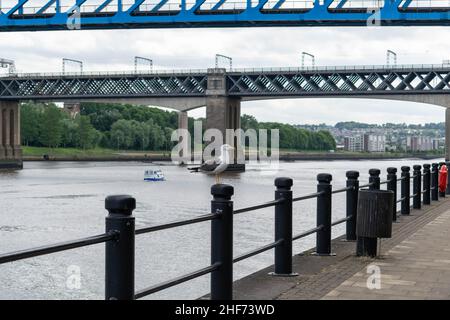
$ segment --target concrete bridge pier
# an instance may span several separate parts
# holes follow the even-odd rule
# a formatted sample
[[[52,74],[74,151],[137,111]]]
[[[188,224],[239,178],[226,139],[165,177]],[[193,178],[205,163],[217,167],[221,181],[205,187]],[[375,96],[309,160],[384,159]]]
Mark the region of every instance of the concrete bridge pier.
[[[22,160],[22,154],[20,134],[20,107],[18,101],[0,101],[0,169],[20,169],[23,167]]]
[[[231,171],[238,172],[245,171],[245,163],[238,163],[238,149],[239,137],[234,135],[230,136],[227,136],[227,129],[232,129],[234,134],[236,129],[241,129],[241,124],[240,120],[241,112],[241,98],[237,97],[229,97],[226,92],[227,91],[225,74],[227,70],[223,69],[208,69],[208,79],[206,95],[206,129],[217,129],[222,133],[223,143],[228,143],[235,147],[232,162],[227,171]]]

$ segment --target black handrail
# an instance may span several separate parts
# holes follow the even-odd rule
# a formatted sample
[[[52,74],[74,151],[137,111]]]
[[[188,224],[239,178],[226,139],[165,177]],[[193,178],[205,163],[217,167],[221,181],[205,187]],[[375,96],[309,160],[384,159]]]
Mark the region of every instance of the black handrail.
[[[345,187],[340,189],[334,190],[330,193],[335,194],[336,194],[344,192],[351,190],[355,189],[354,188],[353,186],[348,186],[350,187]]]
[[[274,242],[264,246],[258,248],[234,258],[233,261],[233,263],[235,263],[246,259],[274,248],[279,245],[283,243],[284,240],[278,240]]]
[[[309,199],[316,198],[324,193],[322,192],[317,192],[315,193],[314,193],[298,197],[292,199],[293,202],[295,202]]]
[[[341,219],[335,221],[331,223],[331,226],[334,226],[348,221],[352,219],[354,217],[352,216],[348,216],[346,217],[345,217]]]
[[[28,258],[31,258],[49,254],[92,245],[109,241],[116,240],[119,238],[119,234],[116,232],[112,232],[84,238],[63,242],[58,243],[24,250],[13,252],[0,255],[0,264],[11,262]]]
[[[136,229],[135,233],[136,235],[153,232],[183,226],[211,220],[219,218],[217,214],[207,214],[198,217],[186,220],[182,220],[171,222],[165,224],[154,226],[146,227],[138,229]]]
[[[271,201],[258,205],[256,205],[244,208],[234,210],[233,213],[234,215],[246,212],[248,212],[264,208],[274,206],[278,204],[282,203],[286,200],[284,199],[280,199]]]
[[[162,283],[139,291],[135,295],[135,300],[151,294],[174,286],[210,273],[216,270],[220,267],[219,263],[195,271],[190,273]]]
[[[297,240],[315,233],[323,229],[325,227],[322,225],[316,227],[301,233],[292,237],[293,241]]]

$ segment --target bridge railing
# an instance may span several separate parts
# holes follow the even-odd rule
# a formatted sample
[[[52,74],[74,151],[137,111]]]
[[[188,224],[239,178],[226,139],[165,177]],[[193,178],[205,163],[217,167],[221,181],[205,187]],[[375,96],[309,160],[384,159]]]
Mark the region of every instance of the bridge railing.
[[[105,299],[124,300],[138,299],[210,273],[211,283],[210,299],[232,299],[233,283],[233,264],[270,250],[274,249],[274,265],[273,276],[295,276],[292,266],[293,242],[314,234],[316,238],[315,255],[332,255],[332,227],[346,223],[345,239],[349,241],[357,240],[356,231],[358,193],[360,189],[378,190],[383,185],[394,193],[393,221],[397,220],[398,215],[409,215],[411,210],[411,198],[413,209],[420,209],[422,204],[427,205],[441,197],[445,197],[445,191],[438,194],[438,182],[439,168],[437,162],[431,165],[425,163],[422,173],[420,165],[414,165],[412,176],[408,166],[401,167],[401,176],[397,177],[397,169],[392,167],[387,169],[387,179],[381,181],[379,169],[369,169],[369,183],[360,186],[358,171],[346,171],[347,182],[345,187],[333,191],[331,186],[332,174],[317,174],[317,192],[295,197],[292,191],[293,179],[282,177],[275,179],[275,200],[235,210],[232,198],[234,191],[232,186],[224,184],[216,184],[211,187],[211,212],[189,219],[136,229],[132,213],[136,206],[136,200],[129,195],[109,196],[105,199],[105,208],[109,211],[106,220],[106,233],[94,236],[0,255],[0,265],[20,260],[101,243],[105,243]],[[211,225],[211,264],[182,276],[136,291],[135,286],[135,236],[209,221]],[[233,217],[239,214],[248,213],[268,207],[274,207],[275,233],[274,241],[238,256],[233,256]],[[316,199],[316,226],[298,234],[293,234],[293,204],[309,199]],[[339,193],[346,193],[346,217],[332,221],[332,196]],[[397,203],[401,204],[401,210],[397,211]],[[398,183],[400,183],[400,196],[398,196]]]
[[[259,73],[274,72],[310,72],[347,71],[362,71],[381,70],[400,71],[423,70],[433,70],[450,69],[450,63],[444,63],[440,64],[412,64],[390,65],[363,65],[341,66],[315,66],[293,67],[274,67],[252,68],[239,68],[227,69],[225,73],[232,74]],[[45,72],[25,73],[21,72],[11,73],[0,73],[0,77],[7,78],[17,77],[18,78],[44,78],[59,77],[102,76],[113,76],[158,75],[206,75],[209,69],[154,69],[152,70],[136,70],[114,71],[94,71],[72,72]]]

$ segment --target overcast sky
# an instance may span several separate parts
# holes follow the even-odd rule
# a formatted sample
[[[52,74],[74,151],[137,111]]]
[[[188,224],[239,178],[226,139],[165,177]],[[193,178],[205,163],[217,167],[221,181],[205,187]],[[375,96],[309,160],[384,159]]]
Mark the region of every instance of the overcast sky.
[[[205,68],[214,66],[214,54],[219,53],[233,57],[233,67],[293,67],[301,65],[300,52],[305,51],[315,54],[317,65],[385,64],[387,48],[398,53],[398,64],[432,63],[439,64],[445,59],[450,59],[450,29],[443,27],[365,28],[290,28],[204,29],[117,30],[103,31],[71,31],[7,33],[0,33],[0,57],[14,59],[18,70],[26,72],[61,71],[61,57],[77,59],[84,61],[86,71],[95,70],[133,70],[133,60],[136,55],[152,58],[156,69]],[[436,106],[404,102],[351,99],[290,99],[242,103],[242,113],[254,115],[259,121],[277,121],[295,124],[306,123],[324,123],[334,124],[340,121],[360,121],[374,123],[395,122],[420,123],[444,121],[444,109]],[[204,116],[204,108],[189,112],[190,116]]]

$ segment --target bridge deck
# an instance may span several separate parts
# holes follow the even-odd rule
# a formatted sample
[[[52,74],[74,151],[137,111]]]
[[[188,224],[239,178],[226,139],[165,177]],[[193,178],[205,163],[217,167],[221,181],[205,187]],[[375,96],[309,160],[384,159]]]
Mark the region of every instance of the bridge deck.
[[[330,257],[320,257],[308,255],[312,250],[302,255],[294,256],[294,272],[300,273],[298,277],[287,278],[269,277],[268,273],[273,270],[272,266],[235,282],[235,299],[402,299],[450,299],[450,250],[448,246],[450,226],[450,198],[442,199],[421,210],[413,210],[410,216],[400,216],[397,223],[393,225],[393,238],[382,240],[382,257],[377,259],[359,258],[354,256],[356,242],[347,242],[337,239],[333,241],[333,251],[337,255]],[[367,277],[366,268],[369,264],[377,264],[381,269],[381,290],[370,290],[366,288]]]

